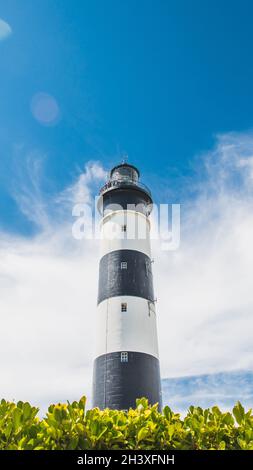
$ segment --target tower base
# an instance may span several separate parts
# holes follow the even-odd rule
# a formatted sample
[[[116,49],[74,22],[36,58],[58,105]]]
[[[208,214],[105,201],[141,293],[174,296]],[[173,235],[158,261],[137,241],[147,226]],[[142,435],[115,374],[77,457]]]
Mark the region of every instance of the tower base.
[[[123,353],[119,352],[108,353],[100,356],[94,361],[93,382],[93,407],[128,410],[130,407],[135,408],[137,398],[145,397],[151,405],[157,403],[161,411],[162,404],[159,360],[154,356],[145,353],[124,351]]]

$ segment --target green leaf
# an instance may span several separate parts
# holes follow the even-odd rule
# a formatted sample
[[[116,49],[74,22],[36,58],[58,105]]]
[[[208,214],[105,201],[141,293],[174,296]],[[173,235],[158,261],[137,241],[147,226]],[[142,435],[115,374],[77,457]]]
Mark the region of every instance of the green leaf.
[[[172,416],[172,412],[169,406],[165,406],[163,410],[163,413],[165,417],[168,421],[170,421]]]
[[[241,425],[242,421],[244,420],[245,412],[244,408],[243,407],[239,401],[238,401],[234,408],[233,409],[233,413],[235,417],[238,424]]]
[[[212,411],[215,416],[220,417],[222,413],[221,412],[218,406],[214,406],[213,408],[212,406]]]
[[[224,415],[223,420],[223,421],[226,425],[230,426],[234,426],[234,419],[232,415],[230,415],[232,414],[228,412]]]
[[[149,434],[149,430],[146,428],[144,427],[142,428],[138,431],[137,440],[140,441],[144,440],[147,436]]]
[[[32,409],[31,405],[27,402],[25,402],[23,406],[23,414],[24,420],[26,420],[30,417],[32,413]]]
[[[225,441],[221,441],[219,444],[219,445],[218,449],[221,450],[225,450],[226,446],[226,445]]]
[[[172,439],[172,437],[175,431],[175,427],[174,425],[170,425],[169,424],[168,429],[169,438]]]
[[[82,396],[80,400],[79,401],[79,408],[84,411],[85,411],[86,401],[87,401],[86,396]]]
[[[58,408],[54,407],[53,414],[54,417],[57,422],[60,422],[61,420],[61,410]]]
[[[79,440],[79,437],[77,436],[73,436],[70,441],[68,448],[70,450],[74,450],[78,447],[77,446]]]
[[[20,425],[21,420],[21,416],[22,412],[20,409],[21,408],[16,408],[13,413],[13,422],[15,430],[17,430]]]
[[[19,449],[21,450],[25,448],[25,444],[27,439],[26,436],[22,437],[18,442],[18,449]]]
[[[241,449],[246,450],[247,445],[245,441],[243,439],[239,438],[238,437],[237,441]]]
[[[13,426],[12,422],[9,422],[4,431],[4,433],[8,440],[9,436],[10,437],[12,430]]]

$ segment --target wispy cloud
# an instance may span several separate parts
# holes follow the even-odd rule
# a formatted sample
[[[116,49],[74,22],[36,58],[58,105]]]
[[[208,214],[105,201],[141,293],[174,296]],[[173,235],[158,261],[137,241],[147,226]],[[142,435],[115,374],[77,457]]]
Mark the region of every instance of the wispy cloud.
[[[22,177],[14,196],[23,214],[38,226],[37,236],[26,238],[0,233],[0,290],[1,340],[0,344],[1,394],[9,398],[23,398],[44,406],[50,402],[75,398],[84,393],[90,394],[92,364],[94,352],[98,261],[98,241],[73,241],[71,212],[73,202],[91,202],[95,188],[104,181],[105,171],[99,163],[91,161],[70,186],[55,196],[47,196],[43,190],[43,158],[34,153],[27,159],[27,178]],[[159,243],[153,245],[155,289],[158,298],[157,311],[162,377],[198,374],[253,367],[253,353],[251,335],[253,320],[252,268],[253,262],[253,193],[252,176],[253,136],[249,134],[218,135],[216,147],[198,160],[202,162],[201,178],[196,176],[189,183],[196,196],[183,205],[181,247],[176,252],[161,252]]]
[[[52,222],[50,222],[50,200],[47,199],[44,194],[41,186],[44,179],[44,174],[43,172],[46,156],[37,151],[32,151],[25,155],[22,155],[22,159],[16,166],[14,182],[11,187],[11,195],[15,200],[20,210],[27,219],[32,222],[42,231],[46,231],[52,229]],[[18,153],[24,153],[22,147]]]
[[[235,403],[239,400],[246,408],[253,407],[253,372],[245,370],[243,371],[236,371],[216,373],[209,375],[202,375],[181,377],[177,378],[165,379],[162,384],[163,390],[163,394],[165,403],[169,403],[171,407],[185,415],[188,409],[193,403],[204,408],[211,407],[215,404],[222,409],[232,409]]]
[[[196,198],[188,200],[182,208],[181,247],[177,252],[161,253],[155,245],[156,263],[156,288],[158,296],[158,314],[160,330],[160,347],[163,376],[177,376],[253,367],[253,351],[250,333],[253,327],[253,315],[252,273],[253,255],[252,241],[253,235],[253,195],[252,174],[253,136],[249,134],[228,134],[218,136],[216,148],[199,158],[198,165],[202,167],[201,178],[190,182],[191,186],[195,185]]]
[[[12,34],[12,30],[10,26],[7,22],[0,18],[0,41],[4,39],[5,39]]]

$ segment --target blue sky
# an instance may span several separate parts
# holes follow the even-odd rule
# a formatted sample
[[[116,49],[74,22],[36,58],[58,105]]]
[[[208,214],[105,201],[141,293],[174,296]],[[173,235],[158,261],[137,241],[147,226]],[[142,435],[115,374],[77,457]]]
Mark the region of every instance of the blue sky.
[[[10,0],[1,4],[0,17],[10,25],[13,33],[0,43],[0,77],[0,132],[1,148],[0,171],[1,225],[9,229],[28,233],[33,229],[20,214],[9,192],[10,184],[15,185],[16,168],[23,165],[24,154],[37,151],[45,156],[45,165],[48,182],[46,190],[50,192],[58,191],[71,182],[87,160],[100,160],[107,168],[119,161],[123,153],[127,152],[130,161],[139,166],[150,185],[158,177],[166,178],[172,187],[180,176],[190,175],[199,153],[213,146],[215,134],[231,131],[241,131],[252,127],[253,83],[253,66],[251,54],[253,42],[252,17],[252,1],[173,1],[161,0],[129,1],[104,0],[70,2],[65,0],[55,1]],[[53,125],[47,127],[36,120],[31,111],[31,103],[34,96],[41,92],[48,93],[56,100],[61,118]],[[21,146],[23,150],[16,160],[17,149]]]
[[[123,154],[127,153],[131,162],[139,167],[157,202],[181,202],[181,245],[175,252],[163,252],[158,240],[153,246],[155,291],[158,299],[157,312],[162,378],[170,378],[253,370],[252,332],[253,326],[252,266],[253,212],[253,64],[252,55],[253,37],[252,20],[253,6],[251,1],[185,1],[153,0],[125,1],[9,0],[0,4],[0,289],[1,338],[0,347],[1,394],[8,398],[29,400],[45,409],[49,402],[78,398],[85,393],[90,394],[95,337],[94,313],[96,308],[98,255],[98,242],[72,240],[72,204],[81,199],[88,203],[104,180],[106,170],[121,160]],[[220,392],[226,394],[229,387],[219,385]],[[199,389],[193,397],[198,405]],[[253,403],[251,391],[246,402]]]

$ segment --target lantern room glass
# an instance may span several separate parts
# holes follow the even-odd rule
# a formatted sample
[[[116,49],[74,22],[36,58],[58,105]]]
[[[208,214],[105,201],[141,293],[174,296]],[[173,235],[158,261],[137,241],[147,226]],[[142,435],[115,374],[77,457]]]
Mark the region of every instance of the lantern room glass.
[[[138,181],[138,172],[133,168],[129,166],[124,166],[122,165],[121,167],[115,168],[111,175],[111,180],[116,181],[126,181],[133,183],[137,183]]]

